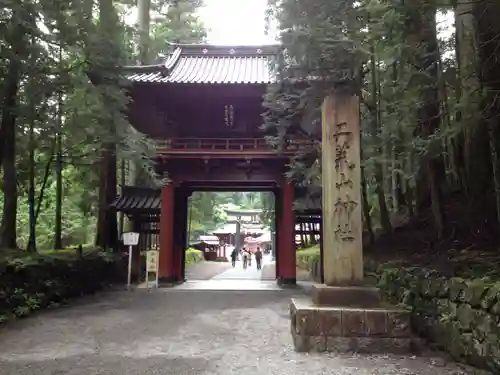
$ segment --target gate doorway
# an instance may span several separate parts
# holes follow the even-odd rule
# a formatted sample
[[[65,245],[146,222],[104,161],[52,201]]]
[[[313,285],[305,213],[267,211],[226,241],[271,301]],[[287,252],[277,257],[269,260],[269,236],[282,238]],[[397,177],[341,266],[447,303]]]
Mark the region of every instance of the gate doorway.
[[[274,281],[276,277],[276,233],[275,192],[269,191],[196,191],[189,198],[188,203],[187,244],[186,257],[196,252],[201,252],[204,259],[203,264],[189,266],[189,259],[185,275],[186,280],[198,280],[211,278],[219,280],[261,280]]]

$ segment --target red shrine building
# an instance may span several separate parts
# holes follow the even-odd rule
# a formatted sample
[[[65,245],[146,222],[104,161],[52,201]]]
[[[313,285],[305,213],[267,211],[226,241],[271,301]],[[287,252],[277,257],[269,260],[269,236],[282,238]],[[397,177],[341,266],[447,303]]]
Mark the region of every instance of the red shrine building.
[[[159,250],[159,280],[165,282],[184,281],[184,257],[186,245],[188,198],[194,191],[272,191],[276,196],[276,277],[279,283],[296,283],[296,270],[295,225],[293,208],[294,190],[293,184],[284,177],[292,151],[286,148],[279,152],[266,143],[265,135],[261,129],[263,108],[262,101],[267,85],[275,82],[273,67],[279,49],[275,46],[241,46],[175,45],[173,52],[162,65],[127,67],[127,78],[131,82],[130,93],[133,101],[129,108],[129,120],[137,130],[156,141],[156,171],[167,178],[168,183],[149,197],[138,197],[137,189],[134,198],[121,196],[113,207],[137,218],[148,216],[149,220],[139,220],[135,230],[141,230],[141,223],[145,222],[158,240]]]

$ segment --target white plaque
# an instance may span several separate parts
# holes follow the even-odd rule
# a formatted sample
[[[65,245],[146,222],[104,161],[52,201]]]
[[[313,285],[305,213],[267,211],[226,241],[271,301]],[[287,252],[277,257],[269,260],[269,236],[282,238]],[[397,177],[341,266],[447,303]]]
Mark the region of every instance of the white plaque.
[[[129,246],[135,246],[138,244],[139,238],[139,233],[135,232],[125,232],[127,233],[123,233],[122,238],[124,245]]]

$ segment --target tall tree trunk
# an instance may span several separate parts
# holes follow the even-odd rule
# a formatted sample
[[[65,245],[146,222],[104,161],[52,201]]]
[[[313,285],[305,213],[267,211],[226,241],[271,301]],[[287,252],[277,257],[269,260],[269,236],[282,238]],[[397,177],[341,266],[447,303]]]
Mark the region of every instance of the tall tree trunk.
[[[126,186],[126,162],[124,158],[122,158],[120,164],[120,180],[121,194],[123,195],[125,184]],[[125,224],[125,216],[123,212],[120,212],[119,215],[119,230],[118,228],[119,234],[120,238],[124,232]]]
[[[137,21],[139,32],[138,51],[139,49],[138,59],[138,63],[142,65],[146,65],[152,62],[149,49],[150,45],[150,22],[151,0],[138,0],[138,16]],[[149,174],[144,170],[141,159],[132,159],[129,163],[130,177],[131,183],[135,185],[149,185],[150,181]],[[132,126],[129,130],[133,133],[137,132]]]
[[[103,142],[101,152],[100,168],[99,207],[96,240],[96,245],[105,249],[112,248],[116,250],[118,247],[118,239],[116,210],[110,207],[112,203],[116,198],[117,192],[117,167],[116,148],[117,126],[117,119],[110,116],[103,125],[107,127],[107,139]],[[114,59],[119,58],[118,43],[118,17],[113,4],[113,0],[100,0],[99,3],[99,30],[103,51],[109,51],[109,55],[100,57],[99,66],[100,70],[99,74],[104,74],[106,84],[115,88],[119,87],[118,77],[115,66],[121,62]],[[116,110],[117,101],[113,94],[107,93],[105,89],[102,98],[105,106]],[[113,86],[110,82],[114,82]]]
[[[151,0],[138,0],[138,18],[139,40],[139,63],[144,65],[150,63],[149,51],[150,37],[150,16]]]
[[[498,97],[500,90],[500,52],[500,24],[498,20],[500,16],[500,3],[497,1],[489,1],[484,0],[474,3],[474,14],[477,21],[479,48],[479,54],[478,58],[481,62],[480,79],[483,93],[482,106],[483,121],[486,122],[489,133],[489,148],[490,154],[488,159],[477,162],[489,163],[492,169],[489,174],[490,178],[490,184],[487,191],[493,191],[496,203],[497,217],[500,222],[500,162],[498,154],[500,147],[499,133],[500,125],[500,121],[498,115],[500,112],[500,101]],[[498,237],[498,229],[496,232]]]
[[[35,153],[36,149],[35,138],[35,121],[36,115],[35,96],[36,78],[33,70],[31,75],[28,79],[28,85],[26,94],[27,98],[29,122],[28,137],[29,158],[28,175],[28,205],[29,227],[29,235],[27,247],[27,252],[36,252],[37,248],[36,235],[36,221],[35,198]],[[36,41],[33,36],[31,43],[32,48],[29,60],[31,66],[36,66],[36,57],[35,53],[36,49]]]
[[[419,89],[419,99],[420,105],[416,112],[417,123],[415,134],[425,140],[430,140],[432,135],[440,128],[440,114],[439,89],[438,85],[439,79],[438,69],[439,65],[439,59],[436,24],[436,10],[435,5],[424,0],[412,0],[409,5],[409,16],[407,41],[412,50],[412,63],[414,67],[414,81]],[[433,217],[437,235],[440,239],[444,231],[444,214],[442,206],[442,189],[445,184],[443,158],[428,153],[420,161],[417,174],[416,191],[417,210],[421,211],[427,207],[431,207]]]
[[[16,113],[18,97],[19,84],[21,76],[21,64],[20,60],[21,56],[18,56],[11,59],[8,64],[7,74],[4,76],[4,81],[3,104],[1,108],[2,112],[0,127],[0,169],[3,165],[3,159],[6,153],[13,152],[9,148],[9,144],[12,136],[15,132],[15,126],[17,115]],[[23,31],[20,26],[17,27],[13,26],[14,30],[11,37],[12,48],[14,53],[19,53],[23,46],[20,45]],[[18,15],[15,13],[12,16],[13,19]]]
[[[369,244],[373,243],[375,239],[371,218],[370,211],[370,206],[368,202],[367,191],[367,187],[364,169],[362,166],[361,171],[362,205],[364,219],[365,225],[365,229],[367,230],[369,237]]]
[[[63,119],[62,114],[63,108],[63,93],[61,89],[57,93],[57,129],[55,142],[55,163],[56,185],[55,208],[54,242],[53,248],[58,250],[63,248],[62,237],[62,219],[63,197],[63,146],[62,142],[63,124]],[[63,44],[60,40],[58,54],[58,60],[59,68],[61,72],[59,77],[61,82],[63,82],[62,72],[64,67],[63,64]]]
[[[361,179],[362,207],[364,220],[364,224],[365,228],[369,235],[368,239],[370,245],[375,241],[375,237],[373,229],[372,220],[370,213],[371,208],[368,199],[368,188],[366,180],[366,176],[365,169],[363,165],[364,157],[363,153],[363,149],[361,146],[360,151],[360,156],[361,164],[360,168],[361,172]],[[361,139],[361,144],[363,143],[363,139]]]
[[[42,203],[45,196],[45,191],[48,181],[54,157],[55,150],[56,146],[56,141],[55,138],[52,142],[51,148],[50,155],[44,170],[44,174],[37,202],[35,213],[35,218],[37,221],[40,213]]]
[[[490,174],[491,165],[489,161],[488,148],[489,143],[486,123],[482,118],[482,86],[480,80],[480,70],[478,22],[476,18],[477,9],[482,1],[468,0],[458,1],[455,10],[455,20],[457,44],[456,49],[457,62],[459,69],[459,77],[461,98],[460,99],[460,121],[463,131],[463,153],[467,191],[473,201],[484,197],[484,191],[491,185]]]
[[[490,146],[492,169],[493,183],[495,199],[495,204],[497,216],[498,232],[500,234],[500,161],[498,149],[498,134],[496,130],[497,124],[495,124],[494,118],[488,119],[488,127]]]
[[[116,181],[117,177],[116,168],[116,148],[114,144],[110,142],[103,145],[103,150],[101,155],[100,170],[99,201],[99,207],[96,242],[96,245],[104,249],[112,248],[116,249],[118,244],[117,241],[118,240],[116,211],[110,207],[112,203],[116,198]]]
[[[172,19],[173,23],[172,28],[174,30],[181,30],[182,26],[181,21],[181,16],[180,1],[178,0],[173,0],[171,4],[171,6],[173,10]],[[179,35],[176,35],[174,41],[176,43],[180,43],[181,41]]]
[[[16,153],[16,127],[19,83],[21,74],[21,67],[20,62],[17,58],[13,58],[9,63],[8,71],[5,80],[5,87],[4,100],[2,112],[2,123],[1,123],[3,147],[0,152],[1,164],[3,168],[3,179],[4,201],[2,216],[2,225],[0,235],[0,247],[7,248],[17,248],[17,235],[16,231],[17,213],[17,204],[18,194],[17,190]]]
[[[2,226],[0,230],[0,247],[9,248],[17,248],[17,234],[16,230],[17,214],[17,201],[18,197],[17,186],[16,157],[16,125],[18,105],[18,94],[21,77],[21,60],[26,55],[27,47],[24,41],[23,36],[25,32],[25,24],[27,20],[22,18],[18,11],[14,10],[7,28],[7,32],[3,35],[6,41],[12,48],[12,57],[8,63],[7,74],[4,81],[3,103],[0,130],[0,167],[3,167],[3,183],[4,203],[2,215]]]
[[[383,151],[381,144],[380,136],[381,123],[380,125],[379,98],[379,93],[376,61],[375,50],[372,44],[371,51],[371,61],[372,95],[371,94],[372,100],[370,104],[369,109],[371,116],[371,133],[372,141],[376,146],[377,156],[382,155]],[[379,205],[381,226],[384,233],[390,233],[392,230],[392,226],[390,220],[389,211],[387,207],[384,191],[384,186],[383,167],[380,161],[376,159],[375,164],[375,171],[374,175],[376,184],[376,192]]]
[[[394,102],[389,105],[391,114],[396,120],[396,130],[395,132],[396,136],[393,143],[392,154],[393,165],[392,172],[392,191],[395,209],[398,212],[402,207],[407,205],[404,188],[403,176],[401,170],[405,167],[398,159],[404,151],[404,142],[405,140],[403,127],[397,119],[400,117],[396,103]],[[398,63],[394,62],[391,67],[392,81],[392,93],[394,98],[397,98],[398,76]]]
[[[55,163],[56,185],[55,208],[55,215],[54,238],[54,249],[63,249],[62,240],[62,215],[63,193],[62,181],[63,179],[63,171],[62,148],[62,136],[60,132],[61,128],[60,127],[56,135],[56,148]]]

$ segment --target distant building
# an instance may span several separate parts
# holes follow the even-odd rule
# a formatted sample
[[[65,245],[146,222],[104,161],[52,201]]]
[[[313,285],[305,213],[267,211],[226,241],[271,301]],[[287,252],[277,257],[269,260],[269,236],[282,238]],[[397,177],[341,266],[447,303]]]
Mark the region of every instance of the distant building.
[[[240,247],[244,245],[244,239],[247,237],[251,237],[255,238],[261,236],[268,230],[261,220],[262,209],[242,209],[230,203],[223,206],[227,216],[226,222],[224,225],[212,232],[212,234],[218,236],[222,245],[229,245],[237,247]]]

